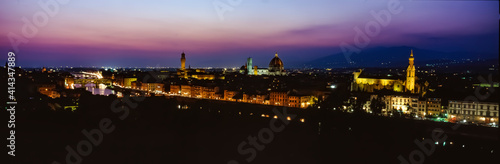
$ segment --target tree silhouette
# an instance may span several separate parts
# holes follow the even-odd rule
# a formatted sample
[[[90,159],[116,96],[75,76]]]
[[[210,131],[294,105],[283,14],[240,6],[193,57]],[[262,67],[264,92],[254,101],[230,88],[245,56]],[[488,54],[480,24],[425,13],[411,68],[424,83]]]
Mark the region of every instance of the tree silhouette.
[[[373,113],[377,114],[381,114],[382,109],[385,108],[386,104],[383,102],[379,96],[376,96],[378,97],[371,100],[370,109],[371,109]]]

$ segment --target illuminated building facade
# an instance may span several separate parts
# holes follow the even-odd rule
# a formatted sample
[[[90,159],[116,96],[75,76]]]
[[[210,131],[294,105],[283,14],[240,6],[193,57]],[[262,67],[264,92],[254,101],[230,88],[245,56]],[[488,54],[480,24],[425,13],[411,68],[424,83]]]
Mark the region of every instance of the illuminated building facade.
[[[131,88],[133,89],[147,91],[156,92],[160,92],[160,93],[164,92],[164,84],[160,83],[143,83],[138,81],[134,81],[132,82],[131,83]]]
[[[231,101],[236,101],[237,99],[232,98],[239,93],[236,91],[234,91],[224,90],[224,100]]]
[[[426,102],[422,104],[425,109],[423,109],[421,110],[426,112],[425,115],[438,115],[445,112],[442,106],[441,105],[441,99],[439,98],[428,98]]]
[[[181,93],[181,86],[179,85],[170,85],[170,90],[169,94],[180,95]]]
[[[319,99],[314,96],[305,94],[298,94],[294,92],[288,92],[272,91],[268,93],[249,94],[240,92],[240,91],[225,90],[221,91],[219,87],[210,87],[191,85],[170,85],[170,90],[168,93],[172,95],[177,95],[187,97],[207,99],[231,101],[238,102],[258,104],[266,105],[281,106],[300,108],[307,108],[312,105]]]
[[[59,98],[60,96],[60,95],[56,90],[56,85],[54,84],[40,84],[42,85],[38,85],[37,88],[38,92],[40,92],[42,94],[52,98]]]
[[[418,102],[418,97],[410,96],[403,96],[389,95],[385,95],[382,100],[384,101],[386,109],[384,111],[384,109],[381,111],[389,113],[394,111],[401,112],[405,114],[410,114],[415,111],[412,109],[417,106]],[[418,110],[419,109],[415,110],[418,111]]]
[[[269,93],[269,99],[270,105],[281,106],[293,107],[300,108],[306,108],[313,104],[318,100],[316,97],[308,95],[302,95],[291,92],[275,91],[273,91]]]
[[[461,121],[465,122],[482,123],[488,124],[490,123],[494,123],[498,125],[499,113],[499,104],[491,102],[480,102],[464,101],[450,100],[448,106],[448,117],[451,122],[457,122]]]
[[[248,58],[246,64],[241,67],[240,72],[240,73],[250,75],[268,75],[275,76],[280,75],[278,76],[285,75],[286,75],[286,72],[284,70],[284,66],[282,60],[278,57],[278,53],[276,53],[274,58],[270,61],[269,66],[269,68],[258,68],[257,66],[253,66],[253,63],[252,58]]]
[[[181,94],[182,96],[186,96],[191,97],[192,89],[193,88],[189,85],[181,85]]]
[[[416,71],[414,64],[413,51],[411,53],[409,60],[409,65],[406,71],[406,78],[402,79],[390,75],[384,76],[371,76],[364,73],[362,69],[353,73],[353,81],[351,85],[351,91],[373,92],[377,90],[388,89],[386,90],[391,90],[395,92],[405,92],[419,94],[424,95],[429,84],[426,81],[423,86],[415,82],[418,80],[418,79],[415,73]]]
[[[127,88],[131,88],[132,86],[132,82],[138,81],[137,80],[137,78],[123,78],[123,87]]]
[[[219,87],[202,87],[202,98],[211,99],[217,99],[221,98],[215,93],[219,92]]]
[[[243,102],[249,103],[262,104],[269,105],[269,100],[266,100],[267,96],[266,94],[254,94],[256,95],[249,94],[245,94],[244,92],[243,97],[242,103]]]
[[[283,106],[286,104],[287,104],[288,100],[287,92],[286,92],[272,91],[274,92],[270,92],[270,102],[272,105]]]
[[[422,117],[428,115],[438,115],[445,112],[441,105],[441,98],[432,98],[422,99],[417,96],[393,95],[384,95],[381,99],[385,105],[385,109],[382,109],[382,113],[387,114],[395,112],[399,112],[405,114],[414,114],[417,116]],[[365,110],[370,111],[370,101],[366,101],[368,102],[363,106]],[[379,96],[377,95],[371,95],[370,100],[375,99]]]
[[[64,79],[64,87],[67,89],[74,89],[74,78],[72,77],[67,77],[65,78]]]
[[[160,83],[142,83],[142,90],[144,90],[156,92],[164,92],[164,84]]]

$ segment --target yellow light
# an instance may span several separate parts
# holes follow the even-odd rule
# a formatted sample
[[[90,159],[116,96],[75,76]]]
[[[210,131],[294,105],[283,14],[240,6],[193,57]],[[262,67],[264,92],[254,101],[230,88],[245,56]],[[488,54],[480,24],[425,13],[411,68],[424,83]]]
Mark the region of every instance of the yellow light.
[[[273,118],[276,119],[278,118],[276,114]]]
[[[305,122],[305,119],[303,118],[300,119],[301,122]]]
[[[291,116],[290,118],[288,115],[287,120],[291,120]]]
[[[263,115],[262,113],[261,117],[265,117],[264,113]]]

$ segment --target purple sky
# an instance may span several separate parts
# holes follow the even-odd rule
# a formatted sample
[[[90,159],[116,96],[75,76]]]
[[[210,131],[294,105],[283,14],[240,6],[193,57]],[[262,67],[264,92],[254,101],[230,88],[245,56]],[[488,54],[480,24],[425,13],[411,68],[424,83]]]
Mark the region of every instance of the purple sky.
[[[277,51],[284,64],[310,60],[340,52],[339,46],[343,41],[352,45],[356,34],[353,27],[358,27],[363,30],[368,22],[375,20],[370,13],[388,9],[389,0],[367,1],[337,0],[244,0],[239,4],[230,4],[225,0],[171,0],[167,1],[153,0],[71,0],[66,4],[60,4],[59,9],[44,25],[37,27],[38,31],[32,38],[26,38],[26,43],[18,44],[18,64],[25,67],[56,66],[160,66],[179,67],[180,54],[185,51],[187,55],[187,64],[193,67],[235,67],[243,65],[247,57],[253,57],[256,65],[266,67]],[[379,34],[372,37],[367,47],[386,46],[408,46],[441,51],[472,51],[498,53],[498,5],[499,1],[401,1],[402,11],[398,14],[393,14],[388,25],[381,28]],[[5,54],[13,48],[8,36],[9,32],[23,38],[24,17],[33,22],[33,16],[44,11],[37,0],[10,0],[0,2],[0,30],[2,34],[0,41],[0,50]],[[219,15],[212,2],[221,2],[231,9]]]

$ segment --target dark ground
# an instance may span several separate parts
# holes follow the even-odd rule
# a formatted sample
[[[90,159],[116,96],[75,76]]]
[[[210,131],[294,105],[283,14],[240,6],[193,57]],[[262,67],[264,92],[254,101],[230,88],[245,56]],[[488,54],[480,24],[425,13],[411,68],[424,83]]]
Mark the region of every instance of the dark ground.
[[[80,131],[98,128],[101,118],[111,118],[116,129],[109,134],[104,134],[102,143],[93,147],[90,155],[82,157],[82,163],[98,164],[105,163],[225,163],[233,159],[243,164],[250,154],[240,155],[238,145],[250,135],[256,136],[262,128],[269,128],[269,122],[274,115],[272,107],[268,106],[176,98],[153,97],[140,102],[137,108],[130,109],[130,114],[124,121],[118,118],[121,114],[109,110],[113,97],[93,96],[83,96],[80,100],[80,109],[76,112],[35,110],[16,113],[16,158],[8,159],[7,163],[50,163],[57,161],[64,164],[67,152],[64,147],[69,146],[75,149],[79,141],[86,139]],[[434,145],[437,149],[429,156],[425,156],[423,163],[491,163],[498,160],[498,128],[491,128],[462,125],[455,130],[451,129],[455,124],[382,117],[362,114],[350,114],[329,110],[309,110],[288,108],[288,113],[293,113],[298,115],[282,132],[274,133],[274,139],[261,151],[257,151],[256,158],[249,163],[374,163],[400,163],[397,156],[402,155],[406,160],[413,150],[420,150],[414,141],[430,138],[434,128],[442,128],[447,134],[447,145]],[[177,104],[190,106],[187,110],[179,110]],[[261,117],[261,114],[269,114],[270,118]],[[300,118],[305,118],[305,123],[298,122]]]

